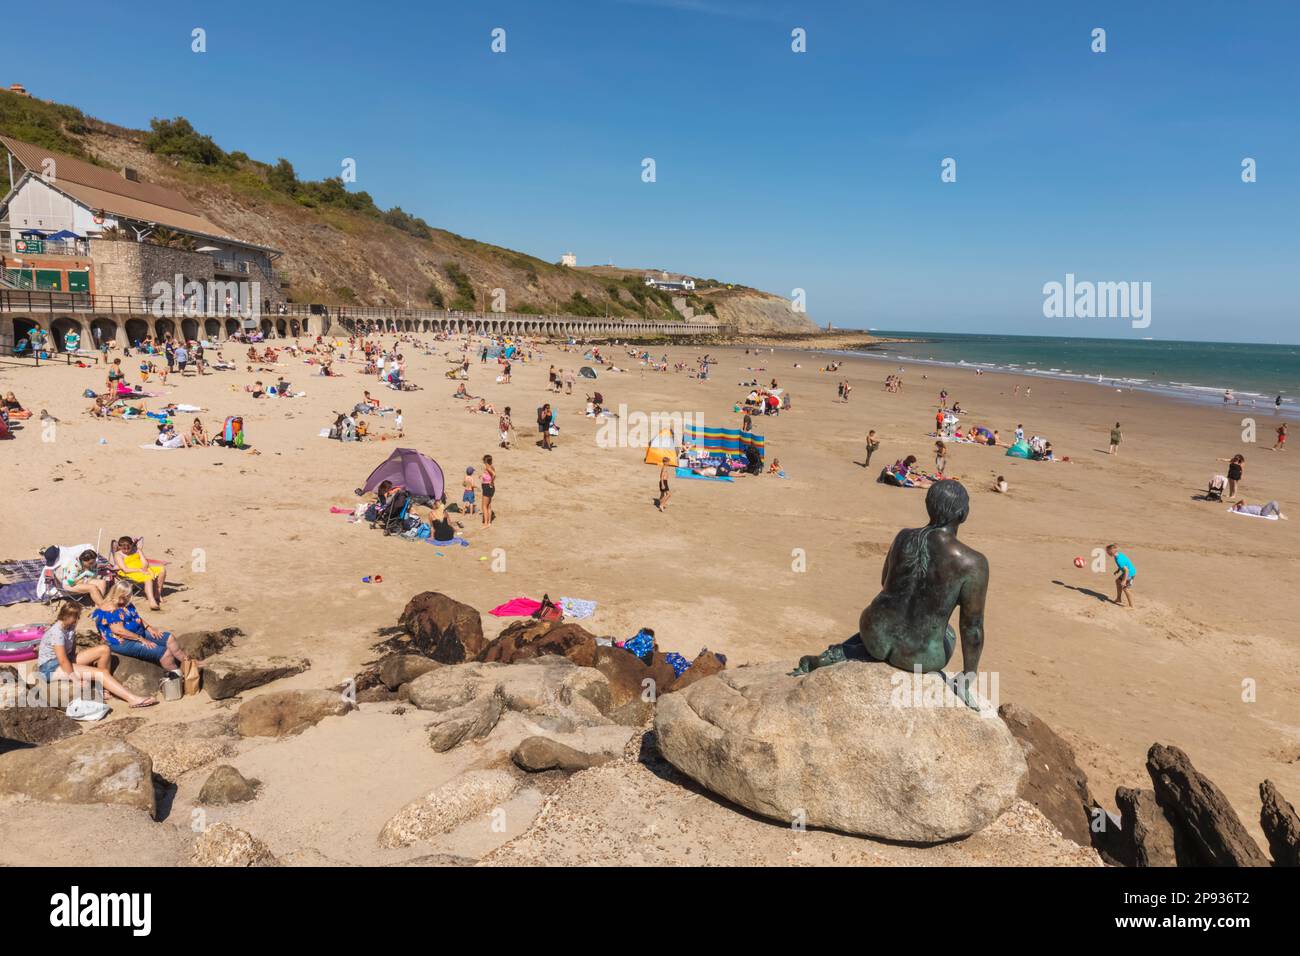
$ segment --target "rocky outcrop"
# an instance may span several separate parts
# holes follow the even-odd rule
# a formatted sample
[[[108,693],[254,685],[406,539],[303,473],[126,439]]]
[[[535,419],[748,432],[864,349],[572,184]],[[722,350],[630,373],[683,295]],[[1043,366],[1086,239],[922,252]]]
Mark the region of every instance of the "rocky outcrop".
[[[256,797],[259,784],[257,780],[246,779],[236,768],[228,764],[222,764],[215,768],[205,782],[199,794],[198,803],[217,806],[250,801]]]
[[[152,816],[155,811],[155,798],[150,757],[127,743],[104,735],[83,734],[39,747],[10,752],[0,757],[0,794],[14,794],[45,802],[85,804],[117,804],[137,808]]]
[[[253,698],[239,705],[237,731],[242,737],[278,737],[298,734],[329,716],[340,716],[354,709],[355,705],[342,694],[328,690],[292,690],[267,693]]]
[[[607,713],[612,705],[608,682],[595,668],[581,667],[562,657],[544,656],[512,665],[472,662],[456,667],[441,668],[422,675],[408,685],[408,700],[418,709],[433,711],[448,711],[492,694],[500,695],[506,709],[534,715],[544,715],[569,718],[577,724],[608,723]]]
[[[1157,800],[1154,791],[1119,787],[1116,792],[1116,802],[1120,811],[1119,837],[1112,852],[1121,865],[1143,867],[1171,867],[1194,864],[1192,850],[1176,829],[1173,822]]]
[[[202,685],[212,699],[221,700],[236,697],[245,691],[306,671],[310,666],[311,661],[303,657],[253,657],[243,658],[221,656],[207,663],[202,670]]]
[[[190,850],[187,862],[192,866],[217,867],[263,867],[280,865],[268,846],[248,832],[225,823],[217,823],[205,829],[195,840]]]
[[[1086,774],[1077,766],[1073,749],[1046,724],[1030,711],[1016,704],[1004,704],[998,710],[998,714],[1019,744],[1026,761],[1027,771],[1019,784],[1019,795],[1039,809],[1063,835],[1082,846],[1091,846],[1090,811],[1093,801],[1088,787]]]
[[[393,848],[409,846],[414,843],[433,839],[476,817],[484,817],[508,801],[518,791],[519,783],[513,774],[500,770],[480,770],[466,773],[402,808],[383,828],[378,838],[381,846]]]
[[[1147,754],[1147,768],[1153,782],[1156,799],[1169,816],[1174,826],[1187,841],[1199,864],[1210,866],[1268,866],[1268,860],[1247,832],[1224,795],[1209,779],[1195,769],[1187,755],[1176,747],[1154,744]]]
[[[1260,822],[1269,844],[1271,855],[1275,866],[1295,867],[1300,865],[1300,821],[1294,808],[1283,796],[1271,780],[1266,780],[1259,786],[1262,805]]]
[[[428,591],[416,595],[408,602],[399,619],[399,623],[409,634],[415,648],[423,655],[443,664],[456,664],[476,658],[486,647],[480,615],[475,609],[438,592]]]
[[[792,678],[781,663],[728,670],[659,699],[655,721],[659,750],[673,766],[713,792],[756,813],[780,821],[891,840],[928,843],[972,835],[1012,805],[1026,767],[1019,744],[992,710],[976,713],[949,692],[938,674],[921,675],[920,698],[914,701],[911,686],[916,677],[883,664],[846,662]]]
[[[425,673],[442,665],[430,658],[413,654],[396,654],[385,659],[379,667],[379,678],[385,688],[394,691]]]
[[[582,666],[592,666],[597,648],[596,637],[576,623],[525,620],[513,622],[505,628],[497,638],[490,642],[477,658],[482,661],[508,664],[547,655],[563,656]]]

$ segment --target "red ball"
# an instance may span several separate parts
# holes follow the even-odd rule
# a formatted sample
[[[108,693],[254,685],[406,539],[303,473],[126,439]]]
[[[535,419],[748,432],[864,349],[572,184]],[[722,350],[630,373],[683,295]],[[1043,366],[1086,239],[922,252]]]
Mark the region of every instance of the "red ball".
[[[1083,568],[1085,563],[1083,558],[1078,556],[1074,558],[1074,565],[1078,568]]]

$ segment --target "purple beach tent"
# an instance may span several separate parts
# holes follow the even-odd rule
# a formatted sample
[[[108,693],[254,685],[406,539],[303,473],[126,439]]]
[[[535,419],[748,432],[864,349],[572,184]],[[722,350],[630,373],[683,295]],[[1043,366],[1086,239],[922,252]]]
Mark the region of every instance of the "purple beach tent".
[[[442,470],[437,462],[413,449],[399,447],[382,463],[371,472],[363,487],[363,493],[375,491],[383,481],[388,480],[401,487],[411,494],[425,496],[434,499],[440,498],[444,491],[444,478]]]

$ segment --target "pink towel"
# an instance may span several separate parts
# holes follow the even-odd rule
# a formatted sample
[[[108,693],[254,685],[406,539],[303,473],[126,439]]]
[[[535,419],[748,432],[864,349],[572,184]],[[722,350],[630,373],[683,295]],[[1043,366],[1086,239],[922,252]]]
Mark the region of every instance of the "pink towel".
[[[490,610],[490,614],[501,617],[512,616],[530,616],[541,607],[541,603],[525,597],[518,597]]]
[[[347,508],[341,508],[333,505],[330,509],[330,513],[335,514],[352,514],[355,509]]]

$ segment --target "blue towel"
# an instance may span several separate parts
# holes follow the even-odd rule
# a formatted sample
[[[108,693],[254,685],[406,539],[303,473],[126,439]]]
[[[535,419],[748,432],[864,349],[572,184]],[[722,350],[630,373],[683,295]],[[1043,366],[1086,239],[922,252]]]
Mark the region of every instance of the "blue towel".
[[[680,466],[676,468],[676,477],[683,479],[729,482],[735,481],[730,477],[712,476],[698,475],[693,473],[687,468]]]

